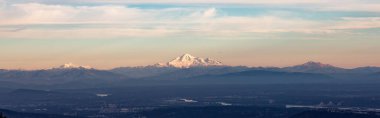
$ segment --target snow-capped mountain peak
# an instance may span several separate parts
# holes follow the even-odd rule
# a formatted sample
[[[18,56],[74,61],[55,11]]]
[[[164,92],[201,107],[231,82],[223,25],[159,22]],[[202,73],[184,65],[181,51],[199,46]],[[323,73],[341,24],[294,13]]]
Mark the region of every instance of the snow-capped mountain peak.
[[[66,63],[68,64],[64,64],[55,69],[71,69],[78,68],[91,69],[91,67],[89,66],[79,66],[72,63]]]
[[[197,57],[195,57],[191,55],[186,53],[187,54],[183,54],[182,56],[176,58],[175,60],[186,61],[191,61],[195,59]]]
[[[165,63],[161,63],[155,64],[155,66],[164,67],[168,67],[185,68],[193,67],[206,66],[219,66],[224,65],[220,62],[209,58],[203,59],[205,58],[196,57],[189,54],[183,54],[183,55],[174,59],[169,62]]]
[[[299,66],[310,67],[317,67],[321,68],[328,67],[335,67],[329,64],[325,64],[318,62],[310,61],[308,62],[307,62]]]

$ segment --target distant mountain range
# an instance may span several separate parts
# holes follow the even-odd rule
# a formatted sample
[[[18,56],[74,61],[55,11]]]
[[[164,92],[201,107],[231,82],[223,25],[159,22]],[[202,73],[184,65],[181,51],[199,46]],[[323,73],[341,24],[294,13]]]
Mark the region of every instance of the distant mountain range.
[[[275,67],[256,67],[234,66],[229,66],[222,64],[222,62],[208,58],[202,58],[193,56],[189,54],[185,54],[168,62],[146,66],[134,67],[120,67],[109,70],[100,70],[92,68],[88,66],[78,66],[71,63],[62,65],[51,69],[35,70],[0,70],[0,81],[7,82],[26,83],[44,84],[71,83],[76,81],[80,81],[85,83],[91,81],[103,81],[136,80],[180,80],[187,79],[200,81],[204,80],[221,81],[227,80],[232,81],[236,80],[244,83],[247,80],[253,80],[256,82],[291,82],[305,82],[307,81],[312,82],[315,80],[338,79],[344,80],[345,79],[380,79],[380,67],[362,67],[351,69],[347,69],[312,61],[299,65],[281,68]]]
[[[21,83],[39,83],[43,84],[60,83],[71,82],[69,81],[87,80],[106,79],[110,80],[126,78],[124,75],[104,70],[100,70],[89,68],[84,68],[80,66],[76,67],[69,67],[60,68],[63,66],[59,66],[61,67],[43,70],[33,70],[29,71],[25,70],[4,70],[0,72],[0,81],[18,82]]]
[[[315,62],[312,61],[299,65],[288,67],[281,68],[283,69],[281,70],[292,72],[299,72],[318,73],[369,73],[380,72],[380,67],[360,67],[351,69],[347,69],[334,66],[327,64],[323,64],[319,62]]]
[[[346,69],[337,67],[327,64],[323,64],[319,62],[315,62],[312,61],[299,65],[289,67],[281,68],[284,70],[292,72],[301,72],[318,73],[338,73],[345,72]]]

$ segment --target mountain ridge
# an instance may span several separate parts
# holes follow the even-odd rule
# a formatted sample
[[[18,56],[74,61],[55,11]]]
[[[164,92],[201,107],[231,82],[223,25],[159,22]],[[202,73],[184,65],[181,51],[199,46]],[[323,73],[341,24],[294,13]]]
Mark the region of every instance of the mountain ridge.
[[[89,67],[90,66],[80,66],[70,63],[49,69],[33,70],[0,70],[0,81],[28,83],[62,83],[80,81],[87,82],[100,80],[103,81],[111,81],[123,79],[161,80],[166,79],[173,80],[190,78],[205,77],[221,78],[221,76],[236,78],[234,77],[255,78],[259,77],[266,78],[283,78],[280,76],[286,76],[289,78],[293,77],[301,79],[301,77],[308,78],[329,78],[324,76],[324,75],[335,78],[349,79],[364,78],[380,78],[380,67],[362,67],[351,69],[340,68],[329,64],[325,64],[318,62],[310,61],[303,64],[281,68],[277,67],[257,67],[235,66],[227,66],[218,61],[208,58],[202,58],[193,56],[189,54],[184,54],[170,61],[165,64],[134,67],[120,67],[108,70],[101,70]],[[271,72],[274,75],[270,75]],[[314,75],[316,74],[322,74],[320,75]]]
[[[120,68],[177,68],[182,69],[180,68],[202,67],[223,66],[229,67],[233,67],[235,66],[226,65],[224,64],[220,61],[209,58],[205,58],[197,57],[187,53],[184,54],[164,63],[157,63],[152,65],[140,66],[123,66],[115,67],[111,69],[104,69],[106,70],[110,70]],[[275,68],[284,70],[288,71],[301,72],[319,72],[319,69],[323,69],[334,70],[338,72],[350,72],[354,71],[369,72],[380,72],[380,67],[372,66],[364,66],[352,68],[346,68],[334,66],[329,64],[325,64],[320,62],[312,61],[308,61],[308,62],[301,64],[292,66],[282,67],[262,67],[258,66],[254,67],[248,67],[251,68],[259,68],[263,69],[268,68]],[[12,70],[28,71],[39,70],[60,69],[92,69],[101,70],[89,66],[77,65],[76,65],[72,63],[67,63],[59,66],[46,69],[35,69],[31,70],[17,69],[4,69],[0,68],[0,72],[2,72]],[[243,67],[247,67],[249,66],[245,66]],[[324,73],[326,72],[321,71]]]
[[[303,64],[287,67],[281,68],[287,71],[294,72],[301,72],[318,73],[337,73],[344,72],[349,69],[346,69],[338,67],[328,64],[324,64],[320,62],[310,61],[307,62]]]

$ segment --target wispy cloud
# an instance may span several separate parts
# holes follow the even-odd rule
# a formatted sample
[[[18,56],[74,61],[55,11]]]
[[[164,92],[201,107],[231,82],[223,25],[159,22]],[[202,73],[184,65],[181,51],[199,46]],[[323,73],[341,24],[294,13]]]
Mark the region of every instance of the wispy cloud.
[[[129,3],[127,4],[134,3],[174,3],[172,4],[179,3],[207,3],[209,4],[214,3],[214,4],[218,3],[222,3],[222,4],[226,3],[230,3],[247,4],[247,3],[254,4],[285,4],[304,3],[327,3],[333,1],[338,1],[336,0],[306,0],[308,1],[302,0],[280,0],[282,1],[274,0],[232,0],[234,1],[228,0],[71,0],[67,1],[57,0],[13,0],[10,2],[19,3],[31,2],[50,3],[86,3],[90,2],[107,3]],[[355,0],[344,0],[350,2],[357,1]]]
[[[20,32],[18,31],[26,30],[26,28],[24,27],[17,27],[13,28],[0,28],[0,32]]]
[[[217,4],[226,5],[224,4],[235,5],[243,5],[247,6],[256,5],[265,6],[267,5],[276,7],[280,6],[283,7],[290,6],[300,8],[310,8],[314,10],[350,11],[363,11],[376,12],[380,12],[379,7],[380,1],[372,0],[279,0],[221,0],[10,0],[8,1],[10,4],[15,3],[28,3],[32,2],[44,4],[67,4],[71,5],[80,4],[78,5],[85,4],[126,4],[188,4],[217,5]],[[0,0],[0,4],[1,2],[6,0]]]
[[[27,37],[44,38],[80,37],[81,38],[105,38],[142,37],[171,36],[177,36],[183,34],[192,34],[197,35],[201,33],[208,36],[221,36],[225,35],[238,37],[243,34],[250,33],[278,33],[287,32],[310,33],[334,33],[346,29],[380,28],[379,18],[352,18],[346,17],[333,21],[332,20],[322,21],[310,19],[305,19],[301,17],[284,16],[276,14],[267,14],[255,16],[232,16],[228,14],[220,14],[220,9],[212,7],[176,7],[157,9],[146,9],[129,7],[124,5],[97,5],[93,6],[79,5],[74,6],[70,5],[53,5],[37,3],[24,3],[20,4],[9,4],[0,13],[0,27],[17,29],[21,26],[29,30],[17,30],[17,33],[4,32],[0,32],[1,37],[14,38],[23,38]],[[260,3],[275,4],[275,1],[257,1],[254,3]],[[287,3],[300,2],[295,0],[282,1]],[[327,1],[309,1],[304,3],[314,2],[323,3]],[[127,2],[125,1],[107,1],[110,2]],[[70,27],[65,27],[61,25],[70,25]],[[239,2],[250,2],[242,0]],[[170,0],[166,2],[175,2]],[[207,1],[210,2],[218,2],[216,1]]]
[[[315,10],[328,11],[343,11],[350,12],[354,11],[359,12],[380,12],[380,3],[369,3],[351,2],[334,2],[336,3],[324,4],[323,5],[316,7],[314,7]]]
[[[380,17],[358,17],[360,18],[354,17],[343,17],[345,18],[341,18],[346,22],[341,22],[337,23],[333,26],[331,26],[331,29],[341,29],[345,30],[350,29],[363,29],[376,28],[380,28]]]

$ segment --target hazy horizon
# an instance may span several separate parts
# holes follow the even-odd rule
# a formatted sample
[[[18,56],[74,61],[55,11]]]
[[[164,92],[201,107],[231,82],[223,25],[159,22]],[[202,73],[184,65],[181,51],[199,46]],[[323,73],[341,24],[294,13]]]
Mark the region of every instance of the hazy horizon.
[[[287,0],[281,2],[272,0],[239,0],[235,1],[217,0],[204,1],[196,0],[186,0],[182,1],[170,0],[153,1],[147,0],[140,1],[122,0],[73,0],[69,1],[53,0],[0,0],[0,68],[7,69],[36,69],[49,68],[71,62],[80,65],[88,65],[96,68],[105,69],[123,66],[141,66],[154,64],[160,62],[166,62],[184,53],[188,53],[200,57],[209,57],[221,61],[226,65],[265,66],[285,67],[304,63],[308,61],[315,61],[346,68],[351,68],[365,66],[380,66],[380,41],[378,37],[380,26],[380,2],[367,0],[349,0],[345,1],[337,0],[313,0],[309,1]]]
[[[156,64],[162,63],[166,63],[171,61],[175,59],[173,58],[170,60],[159,62],[154,63],[145,65],[135,65],[129,66],[121,65],[117,65],[113,67],[107,68],[100,68],[89,65],[84,65],[76,63],[69,62],[67,63],[63,63],[59,65],[54,65],[49,67],[43,68],[0,68],[1,69],[13,69],[30,70],[47,69],[58,68],[61,66],[67,65],[78,66],[82,66],[86,68],[103,69],[107,70],[108,69],[112,69],[120,67],[140,67],[149,66],[153,66]],[[342,68],[347,69],[351,69],[361,67],[378,67],[376,66],[371,66],[371,65],[352,67],[343,67],[332,64],[316,61],[310,60],[300,63],[291,65],[281,66],[267,65],[269,66],[258,66],[240,65],[232,65],[226,64],[222,62],[223,66],[238,66],[255,67],[281,67],[279,68],[295,66],[305,64],[310,62],[315,63],[327,64],[333,66]],[[183,56],[184,55],[190,55],[196,57],[198,56],[195,56],[188,53],[185,53],[181,55],[175,58],[177,58],[179,58]],[[219,60],[214,59],[216,58],[204,57],[197,57],[199,58],[205,59],[208,58],[218,61],[221,61]]]

